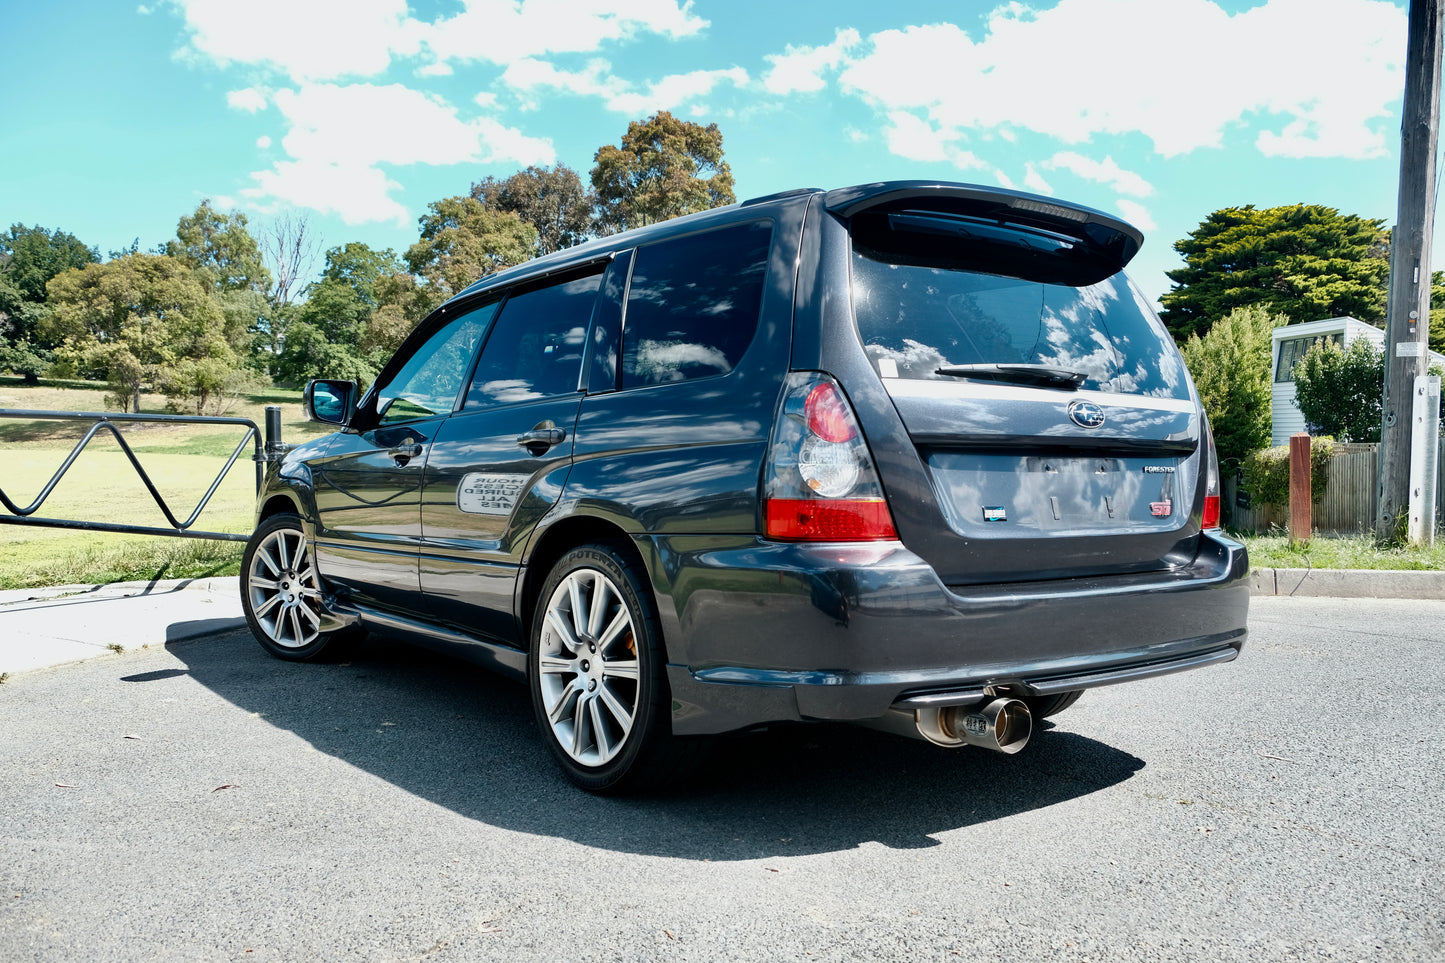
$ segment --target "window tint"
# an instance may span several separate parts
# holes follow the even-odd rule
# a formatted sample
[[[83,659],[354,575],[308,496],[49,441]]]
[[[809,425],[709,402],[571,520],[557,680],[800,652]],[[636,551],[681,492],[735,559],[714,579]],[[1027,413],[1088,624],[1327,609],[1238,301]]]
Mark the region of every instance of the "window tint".
[[[756,331],[771,240],[771,224],[758,222],[665,241],[638,249],[630,286],[623,329],[622,384],[624,388],[662,384],[724,374],[732,370],[751,342]]]
[[[1343,345],[1343,333],[1331,334],[1284,340],[1280,341],[1279,358],[1274,380],[1277,383],[1291,383],[1295,380],[1293,368],[1301,361],[1312,346],[1329,341],[1337,345]]]
[[[497,307],[496,302],[455,317],[446,322],[420,346],[397,372],[378,388],[376,404],[381,424],[390,424],[452,412],[476,347]]]
[[[1087,389],[1184,399],[1189,395],[1181,359],[1145,300],[1121,274],[1095,284],[1079,287],[934,266],[898,264],[855,249],[853,261],[853,294],[856,322],[867,354],[882,377],[930,380],[953,380],[936,372],[940,366],[967,364],[1032,364],[1083,372]]]
[[[505,301],[499,317],[485,345],[464,405],[468,408],[518,402],[577,391],[588,326],[602,275],[595,274],[514,295]]]

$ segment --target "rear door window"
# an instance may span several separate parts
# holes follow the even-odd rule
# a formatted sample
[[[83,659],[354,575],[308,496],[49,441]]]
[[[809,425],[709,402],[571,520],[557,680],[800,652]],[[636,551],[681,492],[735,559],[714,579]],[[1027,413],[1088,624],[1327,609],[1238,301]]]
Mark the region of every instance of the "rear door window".
[[[622,388],[664,384],[725,374],[734,368],[756,334],[772,234],[770,222],[756,222],[659,242],[638,249],[630,283],[623,329]]]

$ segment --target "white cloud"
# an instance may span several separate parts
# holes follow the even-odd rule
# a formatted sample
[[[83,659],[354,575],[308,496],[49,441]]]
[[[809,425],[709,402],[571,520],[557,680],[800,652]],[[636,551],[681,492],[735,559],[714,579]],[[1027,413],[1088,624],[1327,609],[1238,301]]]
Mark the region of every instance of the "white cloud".
[[[649,114],[659,110],[671,110],[694,98],[707,95],[720,83],[729,82],[740,88],[748,83],[748,73],[741,68],[735,67],[729,69],[701,70],[666,77],[650,86],[646,92],[619,92],[607,100],[607,109],[626,114]]]
[[[378,221],[390,221],[403,225],[410,221],[410,212],[389,195],[402,186],[374,167],[318,162],[282,161],[269,170],[251,173],[256,186],[240,192],[264,211],[269,202],[278,202],[299,208],[337,214],[349,225]]]
[[[267,107],[267,98],[265,92],[253,87],[228,92],[226,96],[228,105],[233,108],[245,111],[249,113],[255,113]]]
[[[415,68],[419,77],[447,76],[454,62],[487,61],[504,65],[529,56],[596,51],[606,42],[625,41],[646,33],[675,39],[696,34],[709,24],[692,12],[692,3],[666,0],[462,0],[462,12],[424,22],[409,15],[407,0],[248,0],[172,0],[184,18],[188,41],[178,54],[186,59],[272,67],[297,83],[379,75],[388,69],[395,57],[410,58],[430,51],[430,62]]]
[[[1156,229],[1157,225],[1145,207],[1137,202],[1128,199],[1123,198],[1116,200],[1116,205],[1126,220],[1143,231],[1152,231]]]
[[[1028,164],[1025,171],[1024,186],[1030,191],[1041,194],[1052,195],[1056,192],[1048,181],[1044,179],[1037,169],[1034,164]]]
[[[947,161],[962,169],[982,168],[986,165],[973,153],[954,146],[953,142],[962,136],[958,130],[938,130],[925,121],[906,111],[896,111],[888,115],[889,124],[883,131],[885,142],[892,153],[907,159],[926,162]]]
[[[941,133],[925,121],[906,111],[895,111],[888,115],[889,126],[883,131],[887,146],[892,153],[910,160],[929,162],[947,160],[949,148],[949,141],[957,138],[958,134]]]
[[[264,150],[269,149],[272,145],[272,140],[269,136],[263,135],[256,139],[256,146],[260,149]]]
[[[788,45],[784,54],[765,56],[772,66],[763,77],[762,84],[768,92],[781,95],[796,92],[815,92],[824,89],[823,72],[837,70],[848,51],[859,45],[861,37],[857,29],[837,29],[833,44],[814,47]]]
[[[185,58],[210,60],[223,67],[233,63],[272,66],[297,81],[333,79],[350,75],[371,76],[383,72],[390,65],[392,54],[410,55],[417,52],[421,25],[407,17],[407,0],[250,0],[246,4],[227,0],[174,0],[184,16],[189,41],[180,53]]]
[[[533,58],[522,58],[509,65],[501,77],[501,82],[514,91],[527,96],[539,90],[562,90],[585,96],[608,96],[625,83],[610,75],[610,64],[604,60],[591,60],[581,71],[564,71],[549,62]]]
[[[693,99],[710,94],[720,83],[729,82],[738,87],[745,86],[749,80],[747,72],[739,67],[714,70],[700,70],[668,76],[652,84],[644,91],[634,90],[632,83],[612,75],[610,65],[606,60],[591,60],[581,71],[565,71],[546,61],[527,57],[511,64],[502,75],[502,82],[524,97],[524,103],[534,106],[533,96],[540,91],[561,91],[577,95],[602,97],[608,110],[631,115],[649,114],[659,110],[673,110]]]
[[[419,37],[439,60],[484,61],[507,65],[523,58],[559,53],[584,53],[598,50],[605,42],[631,39],[642,34],[658,34],[674,39],[697,34],[709,23],[693,14],[691,1],[680,4],[672,0],[528,0],[463,0],[464,11],[421,28]]]
[[[261,205],[269,198],[340,215],[348,224],[380,220],[407,221],[408,212],[390,194],[400,187],[383,172],[380,165],[481,163],[512,162],[520,166],[555,163],[555,152],[550,141],[530,137],[489,117],[462,120],[456,109],[439,98],[399,85],[386,86],[317,84],[277,91],[272,99],[290,128],[281,143],[290,159],[276,163],[271,170],[251,174],[257,184],[241,193]]]
[[[1097,161],[1071,151],[1058,152],[1042,166],[1048,169],[1063,169],[1092,182],[1107,184],[1119,193],[1139,197],[1146,197],[1153,193],[1154,187],[1140,175],[1120,168],[1112,158],[1107,156],[1103,161]]]
[[[1271,155],[1365,158],[1386,152],[1381,119],[1388,116],[1403,84],[1404,10],[1387,0],[1270,0],[1233,16],[1213,0],[1062,0],[1050,8],[1037,11],[1014,1],[993,11],[977,39],[956,25],[946,23],[880,31],[859,42],[816,48],[791,48],[768,59],[775,65],[764,81],[783,91],[815,89],[825,70],[837,69],[839,87],[870,102],[899,131],[908,127],[898,116],[909,112],[944,142],[966,132],[1009,135],[1024,130],[1079,144],[1099,135],[1142,133],[1164,157],[1222,145],[1226,131],[1243,123],[1266,128],[1254,138],[1258,150]]]

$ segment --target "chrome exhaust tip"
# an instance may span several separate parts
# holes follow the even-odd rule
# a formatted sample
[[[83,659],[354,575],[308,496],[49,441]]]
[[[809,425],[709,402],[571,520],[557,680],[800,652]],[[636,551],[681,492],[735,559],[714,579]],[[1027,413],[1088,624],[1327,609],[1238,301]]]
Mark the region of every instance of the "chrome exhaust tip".
[[[955,706],[917,711],[917,730],[924,738],[936,744],[949,747],[972,745],[1007,754],[1017,753],[1026,746],[1032,731],[1031,713],[1026,703],[1015,698],[997,698],[983,707]]]

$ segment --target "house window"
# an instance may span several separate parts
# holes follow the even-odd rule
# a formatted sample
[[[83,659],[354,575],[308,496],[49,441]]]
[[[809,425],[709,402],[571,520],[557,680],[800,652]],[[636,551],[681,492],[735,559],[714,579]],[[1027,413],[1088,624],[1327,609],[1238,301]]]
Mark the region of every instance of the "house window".
[[[1274,381],[1278,383],[1291,383],[1295,380],[1293,370],[1296,364],[1303,359],[1310,347],[1327,341],[1343,347],[1343,333],[1332,333],[1280,341],[1278,360]]]

